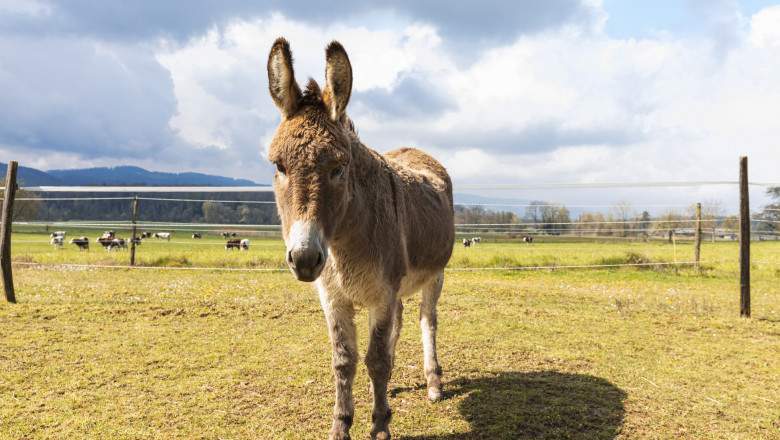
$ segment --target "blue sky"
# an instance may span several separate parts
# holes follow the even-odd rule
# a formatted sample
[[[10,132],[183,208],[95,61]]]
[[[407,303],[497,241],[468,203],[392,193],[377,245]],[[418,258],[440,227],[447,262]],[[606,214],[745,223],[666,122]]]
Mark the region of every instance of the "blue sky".
[[[664,0],[649,2],[607,0],[489,0],[466,2],[400,0],[391,2],[349,0],[324,7],[310,0],[224,1],[0,0],[0,158],[44,169],[130,164],[165,171],[200,171],[268,182],[273,171],[263,155],[280,117],[267,94],[266,57],[272,41],[281,34],[291,40],[299,83],[310,77],[322,81],[324,47],[331,39],[341,40],[350,55],[356,80],[348,111],[366,144],[382,152],[401,145],[415,145],[431,152],[448,167],[456,183],[517,183],[643,180],[733,180],[739,154],[750,155],[753,180],[778,181],[780,88],[780,1]],[[646,202],[686,203],[697,200],[721,200],[729,206],[733,198],[716,188],[642,194]],[[589,198],[613,201],[638,197],[636,193],[587,194]],[[574,200],[582,195],[519,195]]]
[[[723,1],[717,0],[665,0],[643,1],[617,0],[604,0],[603,6],[609,16],[605,30],[611,36],[618,38],[641,38],[651,36],[659,32],[668,32],[679,35],[702,33],[702,25],[699,19],[702,7],[707,8],[737,11],[747,18],[764,8],[778,3],[776,1],[762,0]]]

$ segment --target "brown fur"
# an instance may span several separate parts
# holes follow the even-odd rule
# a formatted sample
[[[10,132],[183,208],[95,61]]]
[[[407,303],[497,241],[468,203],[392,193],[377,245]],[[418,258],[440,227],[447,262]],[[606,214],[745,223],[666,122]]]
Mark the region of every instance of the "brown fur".
[[[441,395],[440,369],[435,354],[436,301],[441,289],[442,272],[451,255],[454,239],[452,183],[444,167],[431,156],[415,148],[404,148],[382,155],[362,144],[345,112],[351,90],[352,72],[348,57],[339,43],[331,43],[326,50],[326,85],[323,90],[311,79],[302,95],[295,84],[289,45],[281,38],[274,45],[269,56],[269,89],[283,117],[272,142],[268,158],[280,168],[274,178],[274,187],[285,240],[289,238],[292,223],[302,221],[315,222],[329,251],[317,283],[334,345],[334,372],[337,384],[337,397],[331,438],[345,438],[352,420],[351,385],[356,357],[352,316],[355,306],[364,306],[370,309],[371,335],[366,361],[373,385],[375,402],[372,435],[378,437],[389,436],[388,425],[391,413],[386,398],[386,389],[392,367],[394,347],[400,330],[401,297],[423,289],[422,325],[431,335],[423,342],[434,348],[426,352],[426,370],[432,399]]]

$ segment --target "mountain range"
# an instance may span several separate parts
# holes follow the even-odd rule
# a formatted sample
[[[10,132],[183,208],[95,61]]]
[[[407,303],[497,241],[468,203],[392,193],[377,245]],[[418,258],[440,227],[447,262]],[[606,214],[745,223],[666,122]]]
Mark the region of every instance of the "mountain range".
[[[175,173],[152,171],[134,166],[99,167],[93,168],[52,170],[44,171],[29,167],[19,166],[17,179],[19,186],[179,186],[255,186],[260,184],[247,179],[237,179],[228,177],[191,172]],[[0,163],[0,176],[5,176],[7,167],[6,163]]]

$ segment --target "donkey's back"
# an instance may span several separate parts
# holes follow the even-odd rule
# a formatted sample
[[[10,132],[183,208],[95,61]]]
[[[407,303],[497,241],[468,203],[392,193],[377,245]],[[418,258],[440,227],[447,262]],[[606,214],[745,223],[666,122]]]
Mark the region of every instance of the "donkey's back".
[[[445,267],[451,256],[454,237],[452,183],[446,169],[435,159],[422,151],[412,148],[402,148],[388,152],[384,155],[398,176],[398,194],[396,198],[401,207],[401,219],[410,270],[439,271]]]

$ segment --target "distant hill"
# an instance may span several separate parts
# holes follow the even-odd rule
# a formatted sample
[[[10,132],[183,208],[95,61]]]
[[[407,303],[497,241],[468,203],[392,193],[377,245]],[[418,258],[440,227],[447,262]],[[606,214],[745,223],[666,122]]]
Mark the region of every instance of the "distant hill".
[[[20,166],[18,178],[21,186],[168,186],[254,186],[259,184],[250,180],[233,178],[192,172],[176,173],[149,171],[139,167],[131,166],[104,167],[81,169],[53,170],[44,171]],[[0,162],[0,172],[4,176],[7,168],[6,164]]]
[[[60,185],[64,185],[59,179],[43,171],[37,169],[21,166],[18,167],[17,180],[19,186],[39,186]],[[4,186],[5,177],[7,170],[7,164],[3,163],[0,163],[0,186]]]

